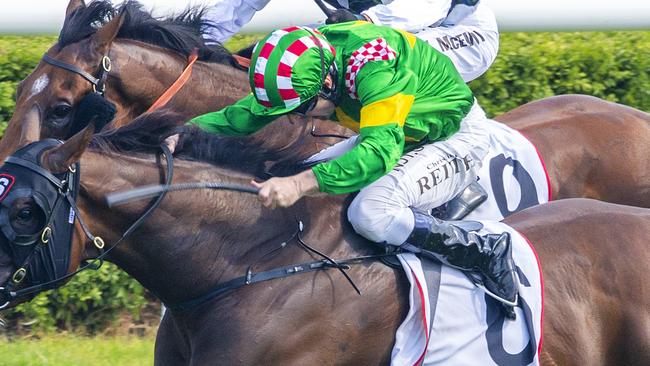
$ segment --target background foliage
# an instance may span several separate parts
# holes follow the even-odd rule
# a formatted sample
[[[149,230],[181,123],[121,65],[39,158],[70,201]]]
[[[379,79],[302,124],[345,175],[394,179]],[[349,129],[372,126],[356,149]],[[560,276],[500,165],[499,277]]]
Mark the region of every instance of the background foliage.
[[[488,114],[497,115],[530,101],[553,95],[571,93],[588,94],[650,112],[650,31],[637,32],[524,33],[502,34],[499,56],[489,72],[470,84]],[[107,264],[98,272],[89,271],[82,273],[61,289],[41,294],[32,301],[4,314],[10,332],[38,331],[69,330],[90,334],[115,332],[117,321],[127,319],[130,329],[144,322],[147,315],[155,324],[159,309],[154,300],[140,285],[114,266]],[[43,54],[55,40],[53,36],[36,37],[2,36],[0,40],[0,134],[4,129],[14,109],[14,95],[17,84],[31,72]],[[227,46],[231,49],[239,49],[252,43],[259,35],[235,37]]]
[[[501,114],[527,102],[554,95],[565,94],[587,94],[630,106],[646,111],[650,111],[650,30],[637,32],[584,32],[562,33],[511,33],[502,35],[500,51],[496,60],[488,72],[480,78],[474,81],[470,85],[477,95],[483,108],[491,115]]]

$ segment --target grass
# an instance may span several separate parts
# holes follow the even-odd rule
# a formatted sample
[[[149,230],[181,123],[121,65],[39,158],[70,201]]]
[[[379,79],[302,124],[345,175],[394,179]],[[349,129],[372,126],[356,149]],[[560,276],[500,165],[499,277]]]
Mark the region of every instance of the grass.
[[[91,365],[96,366],[130,366],[153,365],[154,338],[124,337],[101,337],[87,338],[64,334],[48,335],[40,339],[16,339],[0,341],[1,364],[5,366],[48,366],[52,365],[63,366]]]

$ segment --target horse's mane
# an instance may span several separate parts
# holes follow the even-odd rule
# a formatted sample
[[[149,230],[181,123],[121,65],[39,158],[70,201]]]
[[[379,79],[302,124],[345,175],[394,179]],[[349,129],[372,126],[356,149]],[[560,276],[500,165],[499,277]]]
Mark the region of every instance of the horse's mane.
[[[264,147],[263,139],[255,138],[255,136],[241,137],[218,135],[206,132],[194,126],[182,125],[189,117],[173,110],[161,110],[151,113],[142,115],[131,123],[114,130],[109,130],[95,135],[91,144],[91,149],[105,153],[144,153],[151,154],[161,152],[160,144],[167,136],[177,133],[181,133],[181,138],[174,155],[185,160],[190,160],[206,162],[219,166],[252,174],[258,177],[267,178],[271,176],[285,176],[294,174],[309,167],[301,162],[309,156],[303,156],[297,152],[300,145],[279,150],[273,150]]]
[[[94,34],[104,25],[116,16],[124,14],[124,22],[119,31],[117,37],[136,40],[178,52],[186,56],[190,55],[194,48],[199,49],[199,60],[215,62],[232,65],[237,65],[232,56],[222,45],[218,44],[208,46],[204,42],[201,31],[211,27],[211,23],[202,20],[206,7],[189,7],[179,14],[163,18],[154,18],[138,1],[128,0],[118,7],[114,7],[109,0],[94,0],[86,6],[81,7],[72,13],[65,21],[59,35],[58,47],[62,48],[70,44],[78,42]]]

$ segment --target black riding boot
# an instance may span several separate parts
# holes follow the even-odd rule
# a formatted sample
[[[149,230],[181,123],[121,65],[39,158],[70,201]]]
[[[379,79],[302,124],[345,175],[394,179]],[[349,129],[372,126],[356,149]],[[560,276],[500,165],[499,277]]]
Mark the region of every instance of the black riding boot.
[[[439,220],[427,214],[413,210],[415,217],[415,227],[405,243],[407,250],[409,245],[419,248],[422,254],[436,259],[445,264],[473,275],[480,275],[481,281],[486,289],[502,299],[512,303],[516,302],[518,290],[514,264],[512,257],[511,240],[509,233],[480,235],[475,231],[480,228],[472,228],[472,222],[447,222]]]

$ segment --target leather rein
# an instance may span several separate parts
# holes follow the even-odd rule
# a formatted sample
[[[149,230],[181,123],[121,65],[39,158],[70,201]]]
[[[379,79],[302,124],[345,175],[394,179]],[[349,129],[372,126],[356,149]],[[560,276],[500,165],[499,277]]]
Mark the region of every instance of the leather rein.
[[[248,266],[245,274],[217,285],[203,295],[186,301],[175,303],[164,303],[166,307],[172,311],[189,311],[215,298],[251,284],[267,281],[320,270],[336,269],[340,271],[356,292],[361,296],[361,291],[346,271],[354,264],[359,264],[365,261],[381,260],[385,264],[395,268],[393,261],[385,261],[390,257],[394,257],[399,251],[374,255],[368,255],[336,260],[312,247],[304,241],[303,236],[305,229],[303,222],[297,219],[297,228],[289,238],[265,254],[256,262]],[[148,198],[167,192],[202,189],[227,190],[253,194],[257,194],[258,190],[252,187],[223,183],[182,183],[171,185],[161,185],[145,186],[122,192],[115,192],[107,195],[106,200],[109,207],[123,204],[133,201]],[[264,259],[280,250],[285,248],[295,240],[301,248],[322,258],[321,260],[289,265],[260,272],[254,272],[253,267]]]

